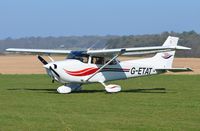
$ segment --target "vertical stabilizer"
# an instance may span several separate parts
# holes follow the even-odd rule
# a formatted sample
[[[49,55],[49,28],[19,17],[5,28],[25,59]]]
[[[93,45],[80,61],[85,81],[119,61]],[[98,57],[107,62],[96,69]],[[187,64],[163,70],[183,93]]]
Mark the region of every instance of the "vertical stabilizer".
[[[156,68],[160,68],[165,69],[165,68],[167,69],[172,68],[172,64],[174,59],[175,51],[171,51],[167,52],[164,52],[158,53],[151,59],[153,59],[155,63],[154,63]],[[179,39],[180,38],[176,37],[169,36],[165,42],[164,42],[163,46],[167,47],[172,46],[177,46],[178,41]]]

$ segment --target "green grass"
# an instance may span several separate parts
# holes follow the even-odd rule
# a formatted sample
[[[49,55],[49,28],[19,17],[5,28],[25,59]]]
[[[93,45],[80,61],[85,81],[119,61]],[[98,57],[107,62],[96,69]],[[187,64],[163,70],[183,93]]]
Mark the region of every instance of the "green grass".
[[[100,84],[95,84],[85,85],[82,93],[60,94],[56,93],[56,88],[61,85],[57,83],[52,84],[50,79],[45,75],[0,75],[0,131],[22,131],[33,130],[42,131],[46,130],[61,131],[100,131],[141,130],[152,131],[159,130],[176,130],[183,131],[200,130],[200,75],[164,75],[117,81],[111,83],[120,84],[123,88],[122,92],[114,94],[109,94],[105,92]]]

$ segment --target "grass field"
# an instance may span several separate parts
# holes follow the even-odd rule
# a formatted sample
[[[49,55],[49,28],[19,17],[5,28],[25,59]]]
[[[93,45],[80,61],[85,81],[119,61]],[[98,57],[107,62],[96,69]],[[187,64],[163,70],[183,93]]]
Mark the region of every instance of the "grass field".
[[[164,130],[168,131],[170,130],[189,131],[200,130],[200,75],[164,75],[131,79],[123,81],[115,81],[111,83],[120,84],[123,88],[122,92],[115,94],[109,94],[105,92],[100,84],[85,85],[83,91],[78,93],[73,93],[66,95],[56,93],[56,88],[60,85],[57,83],[52,84],[50,79],[45,75],[0,75],[0,131],[22,131],[33,130],[42,131],[46,130],[61,131],[99,131],[138,130]]]

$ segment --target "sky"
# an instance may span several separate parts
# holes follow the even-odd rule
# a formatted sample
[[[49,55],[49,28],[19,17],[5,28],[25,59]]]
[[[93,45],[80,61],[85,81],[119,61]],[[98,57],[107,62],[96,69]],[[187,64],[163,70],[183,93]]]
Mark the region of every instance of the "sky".
[[[37,36],[45,37],[48,36],[65,36],[102,35],[133,35],[152,34],[161,33],[165,31],[173,31],[178,32],[195,30],[196,32],[200,33],[200,0],[0,0],[0,39],[4,39],[9,37],[14,38]]]

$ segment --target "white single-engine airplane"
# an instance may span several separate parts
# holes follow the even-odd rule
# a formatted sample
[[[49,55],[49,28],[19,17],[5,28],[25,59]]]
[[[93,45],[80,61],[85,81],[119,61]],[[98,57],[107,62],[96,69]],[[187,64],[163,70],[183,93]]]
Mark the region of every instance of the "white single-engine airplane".
[[[105,82],[115,80],[126,79],[134,77],[146,76],[164,73],[168,71],[174,72],[193,71],[189,68],[172,68],[172,64],[175,54],[175,50],[189,50],[190,48],[177,45],[179,37],[173,37],[169,36],[162,46],[147,47],[129,48],[112,49],[92,50],[79,51],[65,50],[36,49],[30,49],[12,48],[6,49],[6,51],[13,52],[21,52],[41,54],[68,54],[66,59],[62,61],[55,61],[50,57],[51,61],[49,63],[40,56],[37,57],[44,65],[45,70],[46,69],[47,73],[52,79],[64,84],[63,86],[58,87],[57,91],[60,93],[69,93],[73,91],[81,90],[81,84],[92,83],[97,82],[102,84],[107,92],[117,92],[121,91],[120,85],[111,84],[106,86]],[[120,61],[116,58],[122,55],[150,54],[152,53],[157,53],[156,55],[150,58],[147,58],[136,60]]]

